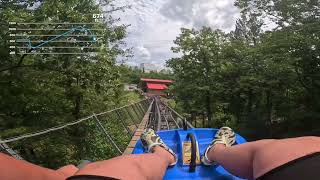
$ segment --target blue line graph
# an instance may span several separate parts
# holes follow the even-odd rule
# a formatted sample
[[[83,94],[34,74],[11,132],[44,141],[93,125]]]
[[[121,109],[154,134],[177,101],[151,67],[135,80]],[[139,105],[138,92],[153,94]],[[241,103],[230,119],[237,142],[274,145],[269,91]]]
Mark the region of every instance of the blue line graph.
[[[35,46],[32,45],[32,40],[30,38],[26,39],[17,39],[17,42],[27,42],[30,49],[35,49],[40,48],[45,45],[51,42],[63,37],[67,37],[71,35],[73,33],[79,31],[77,32],[82,32],[90,34],[88,35],[92,40],[92,42],[96,42],[97,41],[97,37],[94,35],[90,29],[83,27],[74,27],[76,28],[71,28],[71,29],[61,34],[47,40]]]

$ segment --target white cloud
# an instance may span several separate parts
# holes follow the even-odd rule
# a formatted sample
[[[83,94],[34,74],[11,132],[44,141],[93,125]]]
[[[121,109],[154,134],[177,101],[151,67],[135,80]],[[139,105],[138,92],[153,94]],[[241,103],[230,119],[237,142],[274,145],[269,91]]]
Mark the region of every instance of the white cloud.
[[[160,12],[165,16],[170,19],[178,21],[182,21],[194,27],[198,28],[204,26],[208,26],[221,29],[227,31],[233,30],[234,26],[234,23],[239,16],[239,10],[233,6],[235,0],[216,0],[212,1],[204,0],[170,0],[161,8]]]
[[[236,18],[239,16],[239,10],[233,6],[234,0],[216,0],[212,1],[204,0],[117,0],[118,5],[130,5],[133,7],[123,12],[119,12],[116,16],[121,17],[122,23],[131,25],[128,29],[128,34],[126,41],[129,47],[133,47],[134,56],[130,63],[134,62],[138,65],[141,63],[154,63],[158,66],[163,66],[166,60],[175,56],[178,56],[171,52],[170,48],[174,46],[173,41],[179,35],[181,27],[193,28],[192,27],[198,28],[204,26],[209,26],[213,28],[218,28],[227,31],[233,30]]]
[[[150,60],[151,55],[148,49],[142,46],[139,46],[134,49],[137,56],[142,58],[144,60]]]

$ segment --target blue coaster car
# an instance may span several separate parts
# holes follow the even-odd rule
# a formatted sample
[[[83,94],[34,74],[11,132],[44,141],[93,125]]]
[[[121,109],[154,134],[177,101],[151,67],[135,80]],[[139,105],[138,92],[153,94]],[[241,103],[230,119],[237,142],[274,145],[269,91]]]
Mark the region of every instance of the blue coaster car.
[[[223,167],[219,166],[205,166],[200,163],[200,158],[203,153],[208,146],[212,141],[214,136],[219,129],[190,129],[186,130],[180,129],[175,130],[163,131],[159,131],[158,133],[166,145],[167,144],[178,156],[178,163],[173,167],[169,167],[165,175],[164,179],[176,180],[180,179],[205,180],[242,180],[226,171]],[[132,154],[143,154],[144,150],[140,140],[138,141]],[[236,143],[239,144],[246,143],[246,140],[238,134],[236,136]]]

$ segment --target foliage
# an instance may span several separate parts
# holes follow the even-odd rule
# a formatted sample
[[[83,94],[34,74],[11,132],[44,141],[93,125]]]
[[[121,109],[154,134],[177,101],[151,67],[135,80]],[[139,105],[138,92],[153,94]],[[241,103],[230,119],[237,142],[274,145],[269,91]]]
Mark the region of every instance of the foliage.
[[[162,71],[158,72],[153,71],[149,72],[143,72],[143,70],[135,68],[129,67],[126,65],[122,64],[120,67],[120,72],[122,81],[129,84],[139,84],[140,82],[140,78],[144,78],[163,79],[167,79],[172,80],[172,74],[167,72]]]
[[[178,107],[192,116],[206,115],[211,127],[217,127],[225,125],[231,126],[250,139],[285,137],[304,135],[314,135],[319,134],[320,99],[319,94],[320,82],[319,27],[320,23],[318,14],[319,4],[314,1],[298,2],[299,1],[239,0],[235,4],[242,9],[242,16],[237,22],[235,31],[226,34],[218,30],[213,30],[205,26],[201,30],[181,28],[181,33],[174,43],[178,46],[172,48],[173,52],[183,54],[180,58],[170,59],[167,63],[168,67],[172,68],[175,76],[176,83],[172,89],[175,94]],[[279,25],[274,30],[262,31],[267,19],[272,20]]]
[[[96,112],[101,112],[118,107],[140,98],[132,94],[125,97],[120,76],[120,69],[116,64],[116,56],[123,55],[124,51],[119,48],[119,44],[126,34],[124,25],[116,25],[118,21],[108,14],[104,14],[106,20],[93,27],[101,30],[101,45],[97,55],[52,55],[33,55],[15,56],[9,55],[9,39],[8,22],[77,22],[89,23],[94,22],[92,15],[105,12],[96,1],[86,0],[51,1],[35,0],[15,0],[11,1],[1,1],[0,10],[0,89],[0,137],[5,138],[30,132],[66,123]],[[70,163],[76,163],[81,159],[87,158],[101,159],[115,155],[106,144],[103,136],[93,138],[91,133],[95,132],[96,126],[88,124],[82,124],[75,127],[41,137],[9,144],[20,152],[23,157],[30,161],[49,167],[58,167]],[[109,11],[123,10],[124,7],[116,8],[110,0],[100,1]],[[118,123],[110,123],[120,142],[128,137],[119,134]],[[44,31],[35,31],[34,34],[40,34]],[[71,52],[80,52],[80,50],[75,50]],[[42,28],[47,28],[44,24]]]

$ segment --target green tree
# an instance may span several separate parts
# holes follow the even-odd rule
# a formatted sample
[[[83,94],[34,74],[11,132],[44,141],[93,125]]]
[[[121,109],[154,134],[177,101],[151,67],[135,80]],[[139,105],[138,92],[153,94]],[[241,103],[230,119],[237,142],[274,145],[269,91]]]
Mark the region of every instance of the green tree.
[[[272,1],[238,0],[235,5],[241,8],[241,18],[236,22],[236,30],[226,35],[220,32],[221,36],[215,36],[218,31],[206,31],[205,27],[198,31],[191,29],[183,29],[181,34],[176,41],[177,47],[172,50],[183,55],[179,58],[175,58],[168,61],[168,66],[172,68],[176,79],[176,83],[173,89],[177,97],[178,107],[188,113],[206,111],[209,115],[210,109],[214,117],[211,126],[231,125],[249,139],[255,139],[275,137],[287,137],[301,135],[313,135],[319,132],[319,115],[319,56],[319,17],[316,12],[320,5],[314,1],[302,2],[292,1]],[[270,20],[279,26],[272,30],[264,31],[263,29]],[[222,37],[206,40],[203,36],[204,32],[208,32],[209,36]],[[214,48],[208,49],[210,43],[215,45]]]
[[[84,55],[29,55],[15,56],[9,55],[9,39],[8,22],[45,22],[50,23],[54,22],[89,23],[94,22],[92,14],[102,14],[105,10],[96,1],[86,0],[55,1],[29,0],[19,0],[15,1],[1,1],[0,12],[1,21],[0,40],[0,53],[1,57],[0,68],[0,122],[1,131],[0,136],[4,138],[43,129],[75,120],[95,112],[102,112],[120,105],[121,92],[122,88],[119,69],[116,65],[116,57],[125,53],[119,47],[119,43],[126,35],[125,26],[114,25],[119,21],[111,16],[108,12],[113,11],[122,10],[126,7],[115,7],[111,1],[100,1],[106,9],[110,9],[104,16],[104,21],[93,25],[93,29],[103,29],[99,32],[98,43],[99,47],[96,54],[91,54],[89,49],[67,49],[62,52],[88,52]],[[74,128],[66,129],[61,133],[17,143],[12,145],[21,152],[23,157],[36,163],[51,167],[57,167],[68,163],[72,163],[99,151],[87,151],[88,147],[94,148],[102,145],[89,140],[90,131],[94,131],[94,126],[85,124]],[[37,26],[41,29],[59,29],[71,28],[64,25],[53,26],[44,24]],[[108,155],[108,149],[105,145],[100,155],[95,153],[95,157]],[[38,35],[43,34],[43,30],[32,32]],[[58,31],[49,31],[48,34],[56,34]],[[43,37],[42,40],[46,40],[50,37]],[[57,43],[57,47],[65,45]],[[113,155],[110,150],[109,156]],[[51,163],[47,161],[53,159]]]
[[[224,34],[220,31],[214,31],[211,29],[205,27],[199,31],[192,29],[182,29],[181,35],[176,39],[175,43],[179,47],[172,48],[173,52],[182,54],[182,58],[174,58],[168,61],[168,66],[172,68],[177,82],[175,92],[178,98],[179,98],[185,103],[184,109],[188,109],[189,113],[200,113],[198,110],[205,106],[205,112],[209,122],[213,125],[213,111],[214,107],[211,105],[218,99],[215,99],[215,94],[221,90],[219,86],[216,82],[220,81],[220,77],[216,75],[224,68],[224,65],[221,53],[221,47],[225,40]]]

